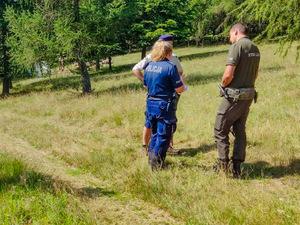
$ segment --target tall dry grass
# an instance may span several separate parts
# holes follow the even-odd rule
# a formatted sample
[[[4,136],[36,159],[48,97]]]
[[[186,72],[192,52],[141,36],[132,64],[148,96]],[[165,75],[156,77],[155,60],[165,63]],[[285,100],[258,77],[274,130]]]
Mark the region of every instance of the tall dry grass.
[[[23,140],[34,148],[56,157],[77,168],[82,173],[91,173],[95,176],[108,182],[114,190],[128,195],[132,198],[141,199],[166,211],[172,216],[188,224],[297,224],[300,220],[300,141],[299,108],[300,86],[299,62],[295,62],[295,52],[293,48],[285,59],[273,54],[278,45],[268,45],[260,46],[262,56],[258,80],[256,84],[259,95],[258,103],[251,106],[251,110],[247,123],[247,158],[242,167],[243,174],[241,180],[234,180],[222,175],[211,174],[211,169],[217,155],[217,151],[213,138],[213,128],[216,112],[221,100],[218,96],[217,85],[220,81],[224,71],[229,45],[207,48],[181,48],[174,51],[181,59],[188,79],[189,90],[182,94],[178,109],[178,128],[174,138],[176,148],[181,150],[182,156],[167,156],[167,170],[152,173],[149,169],[146,158],[139,157],[144,116],[146,93],[141,83],[131,74],[130,66],[138,60],[139,53],[114,58],[115,66],[113,73],[104,72],[92,75],[92,85],[95,94],[82,97],[77,89],[80,81],[79,76],[69,75],[53,77],[52,81],[36,79],[25,80],[17,82],[12,96],[0,101],[1,124],[0,129],[0,138],[6,135]]]

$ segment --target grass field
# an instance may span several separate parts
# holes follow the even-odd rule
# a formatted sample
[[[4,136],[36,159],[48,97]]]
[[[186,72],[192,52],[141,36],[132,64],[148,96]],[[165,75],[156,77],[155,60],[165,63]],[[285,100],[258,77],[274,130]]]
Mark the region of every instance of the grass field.
[[[238,180],[227,177],[223,174],[217,175],[211,173],[217,152],[213,137],[213,128],[216,112],[221,100],[218,96],[218,88],[225,66],[229,44],[205,48],[181,48],[174,51],[181,59],[188,82],[188,91],[182,94],[178,108],[178,122],[174,140],[176,148],[181,150],[182,156],[166,156],[167,169],[152,173],[147,163],[147,158],[141,157],[140,153],[146,94],[142,84],[131,73],[132,65],[139,60],[140,53],[136,53],[115,57],[113,71],[109,72],[105,67],[100,73],[90,70],[93,94],[86,96],[80,95],[80,77],[67,72],[63,74],[58,72],[50,78],[37,78],[22,80],[14,83],[14,88],[10,97],[0,100],[0,163],[0,199],[5,208],[0,210],[0,224],[44,224],[48,223],[55,224],[300,224],[300,63],[295,61],[295,48],[291,49],[286,59],[274,54],[277,45],[260,45],[261,57],[259,75],[256,85],[259,96],[258,103],[252,105],[247,124],[247,154],[246,161],[242,166],[242,179]],[[27,176],[32,177],[28,182]]]

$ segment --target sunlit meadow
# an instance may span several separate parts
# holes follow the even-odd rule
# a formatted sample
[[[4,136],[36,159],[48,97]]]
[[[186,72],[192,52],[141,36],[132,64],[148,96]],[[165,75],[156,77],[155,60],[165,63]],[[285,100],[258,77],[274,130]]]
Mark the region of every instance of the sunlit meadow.
[[[252,105],[247,124],[247,154],[246,161],[242,166],[242,180],[233,179],[223,174],[213,174],[212,169],[217,153],[213,137],[213,128],[216,112],[221,100],[218,96],[218,88],[225,66],[229,45],[200,48],[179,48],[174,50],[181,60],[188,83],[188,91],[182,94],[177,111],[178,124],[174,139],[174,147],[180,150],[182,154],[178,156],[167,156],[166,163],[167,169],[152,173],[147,163],[147,158],[140,156],[141,141],[144,116],[146,93],[140,81],[132,75],[131,68],[140,58],[140,52],[114,57],[113,71],[109,72],[105,66],[100,73],[90,68],[93,94],[86,96],[80,95],[80,75],[75,75],[68,71],[64,73],[57,71],[50,77],[26,79],[13,82],[12,96],[0,100],[0,127],[1,157],[18,158],[17,164],[12,164],[11,168],[24,164],[27,169],[22,169],[10,182],[1,173],[1,202],[9,209],[0,211],[0,223],[22,221],[40,224],[56,221],[71,224],[104,224],[108,223],[121,224],[299,224],[300,218],[300,63],[295,61],[295,51],[293,47],[285,59],[274,53],[278,45],[260,45],[261,57],[259,75],[256,86],[259,96],[258,102]],[[31,208],[42,212],[50,210],[37,201],[47,198],[54,207],[68,207],[60,213],[47,213],[41,218],[27,212],[25,220],[22,214],[13,210],[14,204],[19,201]],[[29,190],[22,180],[26,170],[34,170],[43,184],[34,184]],[[32,197],[14,198],[15,191],[24,196],[33,195],[35,200],[26,201]],[[60,184],[59,193],[53,186],[57,178]],[[1,168],[7,167],[8,160],[1,160]],[[80,214],[73,218],[76,208]],[[46,183],[44,176],[52,178]],[[57,219],[50,220],[48,216],[52,216]],[[49,188],[44,190],[43,183]]]

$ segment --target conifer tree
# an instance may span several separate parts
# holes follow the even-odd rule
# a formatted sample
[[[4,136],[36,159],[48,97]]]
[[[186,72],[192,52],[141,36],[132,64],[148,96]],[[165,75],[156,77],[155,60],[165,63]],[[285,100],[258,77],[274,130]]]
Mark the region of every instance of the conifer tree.
[[[246,22],[253,23],[260,28],[262,22],[266,25],[262,27],[261,33],[255,38],[258,40],[264,40],[279,41],[280,45],[278,52],[284,56],[287,54],[293,43],[297,42],[297,59],[299,58],[300,46],[300,5],[299,0],[247,0],[236,9],[232,13],[237,15],[239,19]]]

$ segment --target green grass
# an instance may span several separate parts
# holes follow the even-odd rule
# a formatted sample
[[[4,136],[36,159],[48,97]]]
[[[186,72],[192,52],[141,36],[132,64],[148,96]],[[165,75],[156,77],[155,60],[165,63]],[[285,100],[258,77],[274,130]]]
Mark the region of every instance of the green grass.
[[[0,214],[0,223],[3,224],[77,224],[83,223],[88,225],[92,223],[88,215],[88,213],[81,209],[76,199],[68,194],[62,187],[49,177],[46,177],[27,168],[27,167],[24,163],[5,154],[1,153],[0,156],[0,199],[1,203]]]
[[[140,53],[136,53],[115,57],[113,71],[109,72],[106,67],[99,73],[91,71],[93,94],[83,97],[80,93],[80,77],[72,74],[56,75],[51,78],[21,80],[14,84],[11,97],[0,101],[1,124],[0,129],[0,139],[3,151],[13,154],[22,153],[32,161],[27,165],[43,172],[42,168],[49,162],[62,166],[61,178],[72,179],[72,185],[82,182],[82,176],[87,176],[91,179],[82,186],[96,186],[98,195],[97,202],[89,198],[72,207],[65,214],[71,215],[74,209],[83,205],[88,211],[92,223],[148,224],[297,224],[300,220],[300,101],[300,63],[295,61],[295,49],[292,49],[286,59],[273,54],[278,45],[268,45],[260,46],[261,60],[258,80],[256,84],[259,95],[258,103],[252,105],[247,124],[247,154],[246,161],[242,166],[242,180],[234,180],[222,174],[218,175],[210,174],[218,152],[213,139],[213,128],[216,112],[221,100],[218,96],[218,85],[224,72],[229,44],[220,46],[203,48],[181,48],[174,51],[181,59],[188,82],[188,91],[182,94],[178,108],[178,128],[174,139],[176,148],[182,151],[182,156],[167,156],[167,170],[151,173],[146,159],[139,156],[143,128],[146,93],[141,83],[131,73],[131,66],[140,58]],[[45,198],[46,193],[35,187],[36,200]],[[62,221],[65,217],[56,213],[55,218]],[[44,161],[34,160],[38,156],[43,157]],[[41,218],[36,221],[43,223]],[[65,203],[60,199],[59,204]]]

